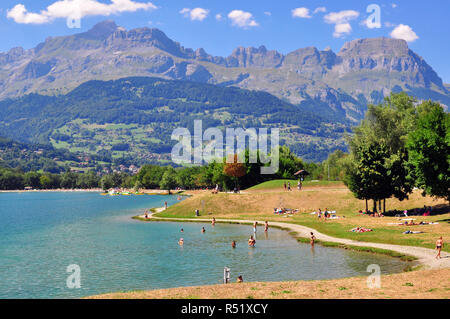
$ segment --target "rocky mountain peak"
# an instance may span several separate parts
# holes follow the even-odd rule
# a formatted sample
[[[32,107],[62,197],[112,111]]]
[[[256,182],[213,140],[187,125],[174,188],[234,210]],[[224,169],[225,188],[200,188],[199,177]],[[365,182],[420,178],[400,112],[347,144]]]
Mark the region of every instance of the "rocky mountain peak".
[[[113,33],[118,29],[118,27],[114,21],[110,20],[106,20],[96,24],[88,31],[84,34],[90,36],[91,38],[100,39],[105,39]]]
[[[407,42],[404,40],[381,37],[379,38],[375,38],[359,39],[348,42],[345,43],[338,54],[340,56],[352,55],[353,56],[369,56],[381,55],[390,56],[402,56],[409,55],[409,48]]]

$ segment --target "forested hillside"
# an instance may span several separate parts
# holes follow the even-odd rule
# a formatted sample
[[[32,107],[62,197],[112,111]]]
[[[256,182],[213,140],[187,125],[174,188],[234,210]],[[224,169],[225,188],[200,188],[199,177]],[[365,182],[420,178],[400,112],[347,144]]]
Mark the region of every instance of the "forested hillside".
[[[67,94],[54,97],[32,94],[16,99],[8,99],[0,102],[0,134],[24,142],[51,144],[55,147],[88,154],[97,154],[114,158],[132,159],[138,164],[150,161],[166,161],[175,141],[171,141],[171,132],[177,127],[187,127],[192,131],[193,121],[199,119],[203,120],[203,129],[210,127],[241,127],[246,128],[279,127],[281,132],[281,143],[290,146],[295,153],[305,159],[319,161],[325,159],[329,153],[336,149],[346,149],[342,134],[350,129],[346,121],[333,122],[327,118],[279,99],[269,93],[245,90],[233,87],[223,87],[188,81],[174,81],[143,77],[135,77],[110,81],[94,81],[86,82]]]

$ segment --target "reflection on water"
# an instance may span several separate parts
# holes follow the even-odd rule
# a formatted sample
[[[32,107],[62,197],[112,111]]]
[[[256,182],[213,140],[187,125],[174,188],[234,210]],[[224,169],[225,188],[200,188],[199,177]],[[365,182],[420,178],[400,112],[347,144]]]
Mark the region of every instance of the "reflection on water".
[[[225,266],[230,267],[232,282],[239,274],[247,281],[273,281],[334,278],[370,274],[365,271],[369,264],[379,264],[383,273],[401,271],[406,264],[394,258],[318,246],[313,248],[308,244],[300,244],[285,231],[270,228],[269,232],[256,232],[256,247],[250,248],[246,242],[253,233],[253,226],[201,223],[140,222],[129,218],[151,207],[161,207],[166,200],[170,205],[178,201],[176,197],[158,196],[103,196],[93,193],[27,193],[23,194],[1,194],[0,200],[0,298],[70,298],[115,291],[140,290],[221,283]],[[67,274],[66,269],[71,263],[81,266],[81,289],[68,289],[66,285]],[[179,237],[184,237],[184,246],[178,245]],[[230,246],[233,240],[238,244],[235,249]],[[206,228],[206,233],[201,233],[202,226]]]

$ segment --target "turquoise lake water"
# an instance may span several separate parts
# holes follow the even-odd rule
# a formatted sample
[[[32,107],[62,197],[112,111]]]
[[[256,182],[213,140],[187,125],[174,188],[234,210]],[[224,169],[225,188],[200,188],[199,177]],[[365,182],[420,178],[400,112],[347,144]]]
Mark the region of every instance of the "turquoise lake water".
[[[271,281],[325,279],[369,274],[366,270],[369,264],[379,264],[383,273],[401,272],[406,264],[400,260],[384,256],[316,246],[313,250],[308,244],[299,244],[285,231],[274,229],[265,234],[262,228],[258,228],[256,248],[249,248],[246,242],[252,231],[252,226],[218,224],[214,227],[202,223],[140,222],[130,218],[149,208],[163,206],[165,200],[170,205],[177,203],[177,196],[102,196],[97,193],[0,193],[0,298],[73,298],[110,292],[216,284],[223,281],[223,267],[228,266],[231,270],[231,277],[233,282],[241,274],[245,281]],[[72,264],[80,265],[81,288],[68,288],[66,282],[68,276],[67,267]],[[185,241],[184,247],[180,247],[177,243],[181,236]],[[231,240],[237,240],[237,249],[231,249]],[[206,233],[201,233],[201,227],[206,227]],[[184,227],[184,233],[179,232]]]

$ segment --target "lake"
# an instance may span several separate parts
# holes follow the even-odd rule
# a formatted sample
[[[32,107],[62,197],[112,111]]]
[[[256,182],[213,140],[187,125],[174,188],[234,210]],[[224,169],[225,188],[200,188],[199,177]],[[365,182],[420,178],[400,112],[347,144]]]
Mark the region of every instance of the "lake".
[[[313,249],[307,244],[300,244],[285,231],[274,229],[265,234],[262,227],[258,229],[255,248],[248,248],[247,239],[252,233],[252,226],[219,224],[214,227],[204,223],[144,222],[131,219],[135,215],[142,214],[145,209],[163,206],[166,200],[170,206],[178,202],[176,196],[153,195],[131,196],[102,196],[98,193],[86,192],[29,192],[25,193],[0,193],[0,298],[76,298],[96,294],[120,291],[139,290],[222,283],[224,266],[231,268],[231,278],[233,282],[241,274],[245,281],[273,281],[327,279],[371,274],[365,271],[370,264],[379,264],[383,273],[401,272],[407,263],[400,260],[385,256],[317,246]],[[81,288],[67,288],[66,280],[71,273],[67,272],[67,267],[74,264],[80,267]],[[186,243],[181,248],[177,243],[181,236]],[[237,248],[231,249],[231,240],[236,240]],[[201,227],[206,227],[206,233],[201,233]]]

